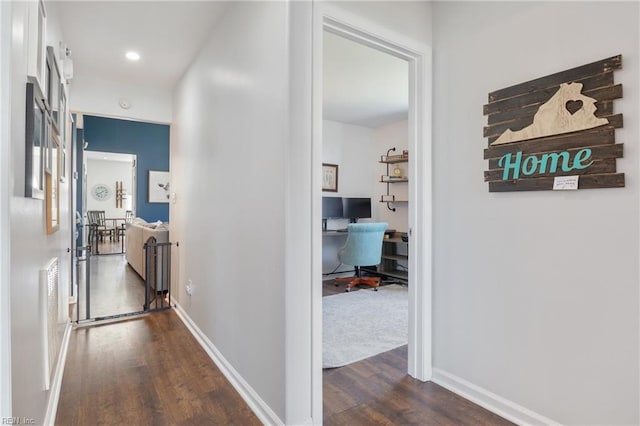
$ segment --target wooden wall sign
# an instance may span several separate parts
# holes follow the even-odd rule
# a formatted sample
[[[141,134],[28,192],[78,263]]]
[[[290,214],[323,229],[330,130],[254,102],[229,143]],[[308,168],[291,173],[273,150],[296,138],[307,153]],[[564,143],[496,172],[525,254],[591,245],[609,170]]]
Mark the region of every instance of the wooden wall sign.
[[[488,104],[484,105],[484,115],[488,115],[488,124],[484,129],[484,137],[488,137],[488,147],[484,151],[484,158],[489,161],[489,170],[485,171],[485,181],[489,183],[489,192],[549,190],[560,188],[558,176],[577,176],[577,189],[625,187],[624,173],[616,173],[616,159],[623,156],[623,144],[615,144],[615,129],[623,126],[622,114],[614,114],[614,100],[622,97],[622,84],[614,84],[614,71],[621,68],[623,58],[619,55],[613,57],[533,80],[489,93]]]

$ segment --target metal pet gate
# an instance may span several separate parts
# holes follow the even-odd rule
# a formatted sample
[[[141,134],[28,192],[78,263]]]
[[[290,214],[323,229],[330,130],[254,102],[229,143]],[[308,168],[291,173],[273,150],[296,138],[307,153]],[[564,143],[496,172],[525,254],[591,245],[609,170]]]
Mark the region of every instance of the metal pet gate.
[[[84,280],[84,319],[80,319],[80,305],[77,305],[76,314],[76,322],[108,320],[168,309],[171,307],[171,254],[172,242],[166,242],[158,243],[155,237],[150,237],[143,246],[145,263],[144,268],[144,300],[141,306],[143,310],[95,317],[91,317],[91,267],[92,249],[91,245],[76,248],[78,269],[82,261],[85,265]]]

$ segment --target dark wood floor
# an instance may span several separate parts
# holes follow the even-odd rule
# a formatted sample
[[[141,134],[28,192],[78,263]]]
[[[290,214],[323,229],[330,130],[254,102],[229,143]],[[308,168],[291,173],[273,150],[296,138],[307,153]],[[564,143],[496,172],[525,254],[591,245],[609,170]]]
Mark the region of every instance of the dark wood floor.
[[[343,367],[323,370],[323,412],[325,425],[453,425],[512,425],[512,423],[457,395],[432,382],[422,382],[407,375],[407,345]],[[331,280],[323,281],[323,296],[345,292],[346,283],[336,287]]]
[[[217,424],[259,425],[260,422],[200,346],[173,311],[166,311],[127,321],[77,329],[72,332],[55,425],[210,425]]]
[[[77,329],[71,335],[56,421],[56,425],[122,424],[149,425],[191,425],[218,424],[259,425],[259,421],[193,337],[173,311],[165,311],[126,321]],[[511,425],[507,421],[431,382],[424,383],[407,376],[407,345],[344,367],[323,370],[324,424],[329,425]],[[336,288],[331,282],[324,282],[323,295],[344,292],[344,286]]]

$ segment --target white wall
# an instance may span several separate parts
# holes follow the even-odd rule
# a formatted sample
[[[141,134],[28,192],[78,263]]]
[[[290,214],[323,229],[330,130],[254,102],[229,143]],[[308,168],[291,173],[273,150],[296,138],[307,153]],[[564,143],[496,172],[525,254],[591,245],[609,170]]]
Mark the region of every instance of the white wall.
[[[11,86],[11,53],[12,7],[10,2],[0,2],[0,418],[12,417],[11,372],[11,313],[10,284],[10,213],[9,209],[10,191],[10,159],[11,123],[11,104],[9,95]]]
[[[288,130],[288,5],[283,2],[240,2],[229,4],[224,16],[174,92],[171,156],[172,184],[177,194],[176,204],[171,204],[171,238],[180,244],[173,257],[179,275],[174,284],[179,302],[196,324],[253,391],[281,419],[285,419],[285,231],[286,225],[285,206]],[[187,279],[193,280],[193,297],[186,296],[184,285]]]
[[[363,222],[372,221],[388,222],[389,228],[405,232],[408,228],[408,208],[406,203],[395,204],[396,212],[388,210],[386,204],[379,202],[381,195],[386,193],[386,185],[379,182],[381,175],[386,174],[386,166],[378,162],[381,155],[385,155],[388,149],[395,146],[398,153],[407,148],[407,120],[391,124],[376,129],[328,120],[323,120],[323,163],[338,164],[339,168],[338,193],[323,192],[323,196],[355,197],[371,197],[372,219],[362,219]],[[323,238],[323,273],[332,272],[339,263],[337,252],[345,244],[345,239],[338,236]],[[391,193],[395,193],[401,199],[408,199],[408,187],[405,182],[391,185]],[[349,221],[345,219],[328,219],[327,229],[337,229],[346,227]],[[352,266],[344,265],[337,271],[352,270]],[[407,164],[400,164],[404,171],[408,174]]]
[[[368,197],[372,199],[372,219],[362,219],[363,222],[376,221],[376,215],[377,200],[380,195],[376,193],[377,181],[379,180],[377,163],[378,155],[374,141],[374,131],[370,128],[328,120],[323,120],[323,152],[322,157],[324,163],[338,164],[338,192],[323,192],[323,196],[352,197]],[[344,246],[346,239],[345,235],[331,236],[323,238],[323,273],[331,273],[340,263],[337,254],[340,248]],[[328,219],[327,230],[345,228],[348,223],[348,219]],[[349,265],[343,265],[336,271],[353,271],[353,267]]]
[[[388,149],[395,147],[397,151],[389,153],[392,155],[400,155],[404,149],[408,149],[408,122],[405,120],[394,123],[381,127],[375,129],[374,135],[376,151],[378,154],[377,161],[381,155],[385,155]],[[374,206],[378,220],[389,224],[389,229],[395,229],[399,232],[407,232],[408,228],[408,203],[395,203],[390,206],[397,210],[394,212],[389,210],[386,203],[382,203],[376,202]],[[396,195],[396,199],[409,200],[408,187],[409,183],[395,183],[390,185],[390,193]],[[390,164],[390,174],[392,174],[394,166],[400,167],[404,171],[403,175],[408,176],[409,172],[407,163]],[[376,186],[377,200],[380,200],[380,194],[386,194],[386,184],[379,182]],[[378,175],[386,174],[386,165],[378,163],[377,168]]]
[[[434,213],[434,364],[437,369],[450,373],[562,424],[638,424],[639,379],[638,368],[639,309],[638,304],[639,213],[638,86],[638,4],[605,2],[470,2],[434,2]],[[624,158],[617,161],[617,169],[626,174],[626,188],[583,190],[569,193],[535,192],[489,193],[482,173],[488,166],[482,155],[487,142],[481,133],[486,120],[481,111],[490,91],[622,53],[623,69],[615,72],[615,81],[624,85],[624,98],[615,102],[615,111],[624,114],[624,128],[616,131],[617,142],[624,143]]]
[[[116,207],[116,190],[115,181],[122,181],[124,189],[128,195],[134,187],[132,182],[133,178],[132,174],[133,166],[133,162],[93,159],[87,159],[87,210],[104,210],[106,218],[124,218],[127,210],[131,210],[131,197],[123,200],[122,207]],[[106,200],[96,200],[91,193],[92,188],[99,183],[108,186],[111,190],[111,197]]]
[[[323,196],[357,197],[371,197],[374,204],[378,197],[376,184],[379,179],[378,161],[379,157],[374,141],[374,131],[370,128],[327,120],[323,120],[323,152],[322,157],[324,163],[338,164],[339,168],[338,187],[338,193],[323,192]],[[340,221],[335,225],[346,227],[346,222]]]
[[[39,270],[53,257],[60,258],[60,287],[59,300],[61,313],[67,312],[70,255],[66,250],[70,245],[71,235],[69,209],[69,178],[66,184],[60,184],[60,227],[57,233],[47,236],[45,229],[45,201],[24,197],[25,165],[25,107],[27,16],[28,2],[12,2],[12,20],[11,119],[10,172],[12,181],[10,205],[11,247],[11,352],[13,416],[34,418],[37,425],[42,423],[49,394],[44,388],[43,360],[45,353],[41,344],[38,279]],[[47,2],[48,19],[47,32],[47,45],[57,46],[62,37],[56,21],[56,4]],[[62,335],[65,323],[61,323],[59,328]],[[71,176],[67,163],[67,176]]]
[[[125,84],[120,82],[88,77],[76,76],[72,81],[72,91],[70,103],[70,109],[75,112],[93,115],[107,116],[151,122],[172,123],[172,100],[170,91],[151,87]],[[119,101],[122,97],[130,101],[130,109],[124,109],[119,106]]]

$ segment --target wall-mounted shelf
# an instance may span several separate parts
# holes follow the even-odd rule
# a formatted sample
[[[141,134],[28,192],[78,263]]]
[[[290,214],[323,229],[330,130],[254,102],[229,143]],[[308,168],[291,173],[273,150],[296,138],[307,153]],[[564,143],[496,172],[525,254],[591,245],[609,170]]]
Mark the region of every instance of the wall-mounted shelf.
[[[383,240],[381,263],[376,267],[363,267],[362,269],[377,275],[399,279],[404,281],[408,281],[408,270],[407,266],[408,258],[408,241],[403,241],[401,237],[402,232],[394,232],[391,237]]]
[[[380,161],[379,162],[379,163],[390,164],[408,162],[408,154],[407,156],[399,155],[392,156],[386,155],[387,156],[382,156]],[[395,148],[391,149],[395,151]]]
[[[391,200],[382,200],[384,199],[379,200],[379,202],[384,203],[408,203],[408,200],[398,199],[393,198],[395,199]]]
[[[382,175],[379,182],[386,184],[386,194],[381,197],[380,202],[386,203],[388,209],[395,212],[396,208],[390,205],[394,203],[405,203],[409,201],[405,200],[396,200],[394,195],[390,193],[390,184],[404,183],[408,182],[408,178],[401,175],[401,168],[396,175],[390,173],[390,164],[405,163],[409,161],[408,153],[405,149],[401,155],[390,155],[391,152],[395,152],[397,148],[393,147],[387,151],[386,155],[381,156],[379,163],[386,164],[386,175]]]

